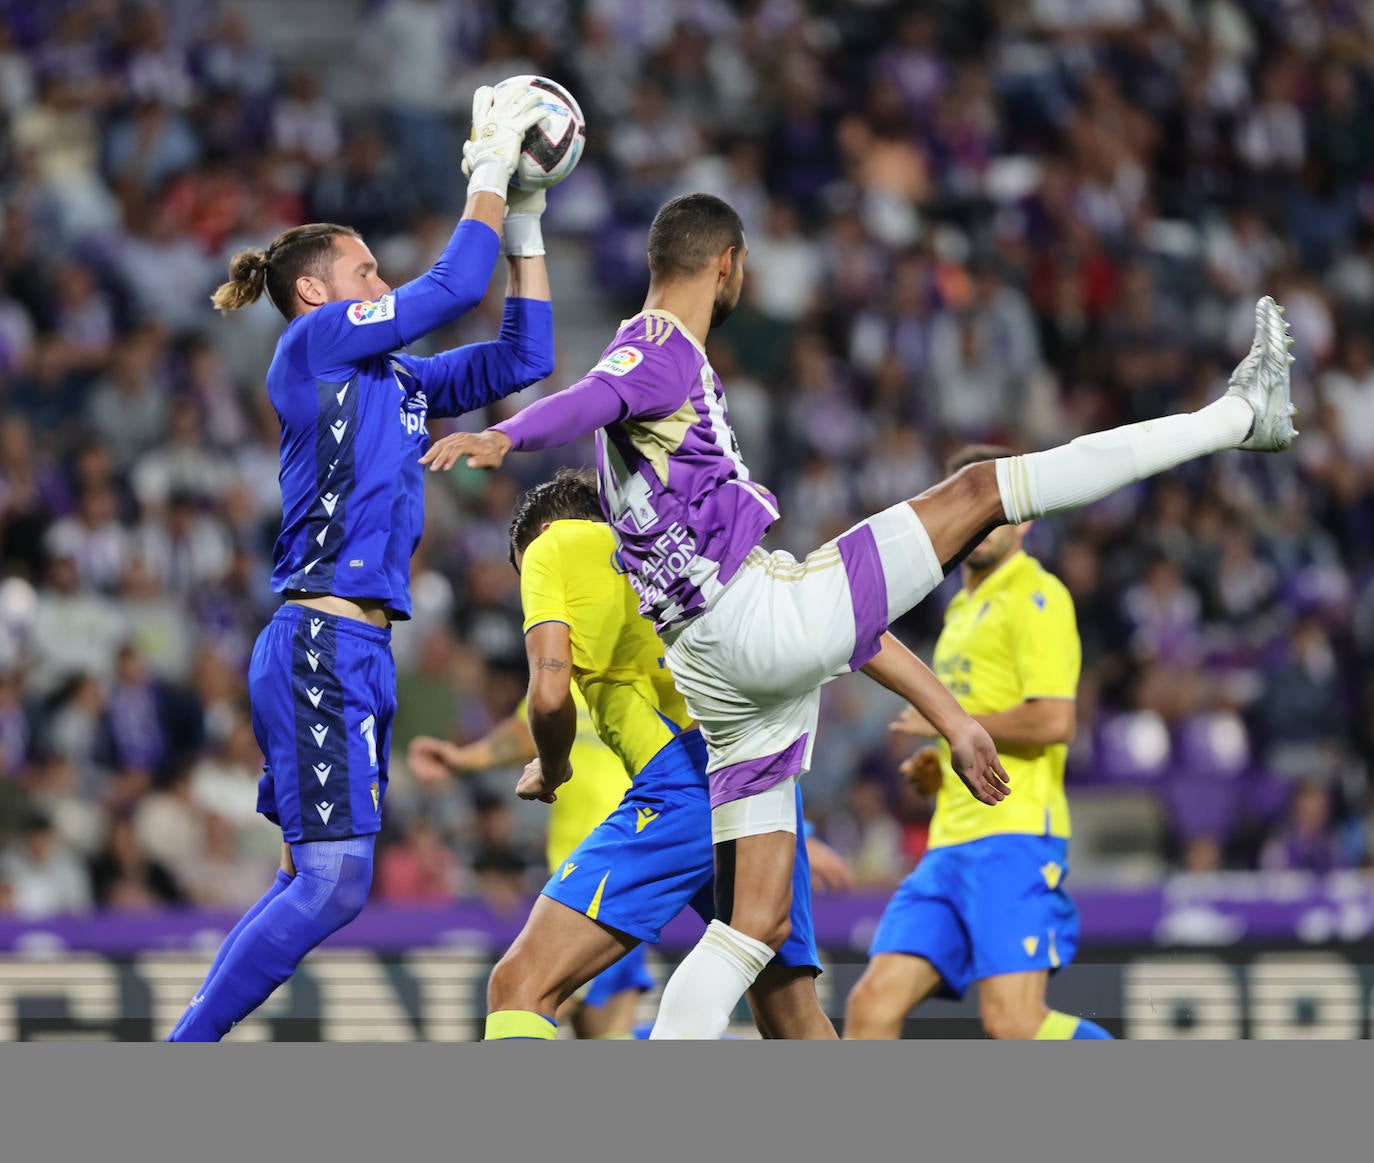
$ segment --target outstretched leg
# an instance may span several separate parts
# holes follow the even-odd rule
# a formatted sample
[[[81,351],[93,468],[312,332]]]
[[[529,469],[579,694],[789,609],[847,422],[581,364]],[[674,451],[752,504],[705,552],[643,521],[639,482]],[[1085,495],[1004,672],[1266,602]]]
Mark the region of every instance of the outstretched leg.
[[[347,839],[304,843],[291,846],[296,875],[264,905],[227,948],[221,963],[167,1041],[218,1042],[236,1024],[263,1003],[314,947],[355,918],[364,906],[371,883],[375,834]]]
[[[1176,415],[1082,436],[1066,445],[1040,452],[972,465],[911,501],[945,572],[950,573],[991,528],[1079,508],[1104,498],[1126,486],[1203,456],[1230,449],[1278,452],[1288,447],[1295,436],[1289,388],[1292,340],[1282,317],[1282,309],[1268,296],[1256,304],[1256,333],[1250,352],[1233,372],[1225,396],[1196,412]]]
[[[1250,352],[1232,375],[1225,398],[1201,410],[1085,436],[1059,448],[970,466],[916,498],[877,514],[798,564],[793,561],[748,562],[712,607],[668,646],[670,668],[690,710],[710,741],[718,890],[731,886],[706,934],[672,975],[663,994],[653,1038],[720,1038],[733,1009],[787,935],[784,920],[796,824],[776,815],[769,799],[780,771],[804,772],[816,717],[803,688],[865,665],[879,653],[885,628],[926,596],[992,528],[1090,504],[1136,481],[1196,458],[1230,448],[1281,451],[1294,437],[1289,396],[1290,339],[1277,303],[1265,297],[1256,306],[1256,335]]]

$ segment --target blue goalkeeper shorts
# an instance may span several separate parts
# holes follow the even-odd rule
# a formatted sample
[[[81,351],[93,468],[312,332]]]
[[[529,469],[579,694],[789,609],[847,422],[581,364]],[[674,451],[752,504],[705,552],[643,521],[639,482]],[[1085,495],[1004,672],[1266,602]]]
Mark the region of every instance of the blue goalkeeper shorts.
[[[257,810],[282,828],[283,838],[290,843],[341,839],[379,832],[387,782],[391,729],[396,707],[396,671],[390,648],[390,630],[285,603],[257,638],[251,658],[248,680],[253,730],[265,760],[258,796]]]

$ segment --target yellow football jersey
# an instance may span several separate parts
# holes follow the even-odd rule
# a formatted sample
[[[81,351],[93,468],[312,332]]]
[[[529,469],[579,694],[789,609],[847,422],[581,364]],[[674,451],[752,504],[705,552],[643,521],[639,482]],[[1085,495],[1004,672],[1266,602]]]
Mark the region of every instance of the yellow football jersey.
[[[527,547],[521,565],[521,593],[525,631],[542,622],[561,622],[569,627],[574,690],[584,698],[595,734],[617,758],[631,779],[676,735],[692,721],[666,667],[664,647],[651,622],[640,615],[637,598],[619,564],[613,531],[604,523],[581,520],[557,520]],[[583,776],[574,754],[574,778],[558,792],[555,809]],[[618,802],[619,796],[586,830],[590,831]]]
[[[575,777],[558,789],[556,801],[550,806],[545,855],[551,872],[616,808],[631,782],[623,763],[596,735],[585,700],[575,683],[571,691],[577,714],[577,731],[570,758]],[[517,717],[528,726],[527,703],[523,699],[516,710]]]
[[[1081,663],[1081,649],[1072,599],[1063,583],[1024,552],[1016,553],[971,591],[962,588],[950,603],[934,654],[934,671],[967,711],[976,715],[1005,711],[1033,698],[1075,698]],[[929,847],[949,846],[999,834],[1027,834],[1069,837],[1071,827],[1063,782],[1067,745],[999,747],[999,755],[1010,779],[1011,795],[994,807],[982,804],[970,795],[950,766],[948,745],[942,740],[943,780],[930,830]]]

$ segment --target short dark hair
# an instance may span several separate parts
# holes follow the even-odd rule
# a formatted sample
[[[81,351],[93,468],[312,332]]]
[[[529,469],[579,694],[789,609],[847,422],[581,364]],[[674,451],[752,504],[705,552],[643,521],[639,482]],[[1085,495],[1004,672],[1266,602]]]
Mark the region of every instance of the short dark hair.
[[[298,278],[306,275],[327,279],[336,239],[341,236],[359,237],[358,232],[351,227],[330,223],[311,223],[289,229],[278,236],[266,250],[249,250],[235,254],[229,264],[229,280],[219,286],[212,296],[212,304],[222,313],[238,310],[257,300],[265,290],[271,302],[288,321],[296,314],[295,284]]]
[[[648,262],[651,274],[657,279],[697,275],[720,253],[730,247],[741,248],[744,240],[742,222],[734,209],[720,198],[704,193],[680,195],[665,203],[655,216],[648,233]]]
[[[945,464],[946,476],[952,476],[967,466],[977,463],[1018,455],[1013,449],[1004,446],[989,444],[969,444],[958,449],[947,457]]]
[[[557,520],[603,520],[595,474],[589,469],[561,468],[551,480],[527,490],[520,498],[510,526],[510,563],[515,566],[517,558],[539,534],[542,525]]]

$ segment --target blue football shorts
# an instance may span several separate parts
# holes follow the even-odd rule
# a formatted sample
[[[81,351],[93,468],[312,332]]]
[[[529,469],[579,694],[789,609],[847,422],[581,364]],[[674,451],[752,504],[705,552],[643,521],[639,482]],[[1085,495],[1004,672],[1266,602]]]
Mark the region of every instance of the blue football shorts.
[[[929,962],[944,979],[938,995],[960,999],[972,983],[989,977],[1040,970],[1056,971],[1073,961],[1079,943],[1078,911],[1063,886],[1068,874],[1067,841],[1058,837],[1006,834],[929,850],[904,880],[885,909],[870,945],[869,956],[890,953],[918,956]]]
[[[288,843],[342,839],[379,832],[387,782],[391,730],[396,707],[396,671],[390,648],[390,631],[355,619],[343,618],[287,603],[277,610],[254,644],[248,681],[253,729],[265,761],[258,796],[258,811],[280,826]]]
[[[598,1007],[605,1005],[615,996],[625,991],[646,992],[652,989],[655,983],[654,977],[648,966],[645,947],[639,944],[587,984],[581,996],[582,1003],[587,1006]]]
[[[609,927],[649,943],[659,943],[662,928],[688,906],[707,922],[714,918],[714,857],[705,742],[696,729],[672,739],[640,772],[615,811],[584,840],[547,881],[542,894]],[[811,874],[804,833],[799,827],[793,882],[790,936],[774,960],[783,966],[820,968],[811,909]],[[802,819],[801,791],[798,787],[797,819]]]

